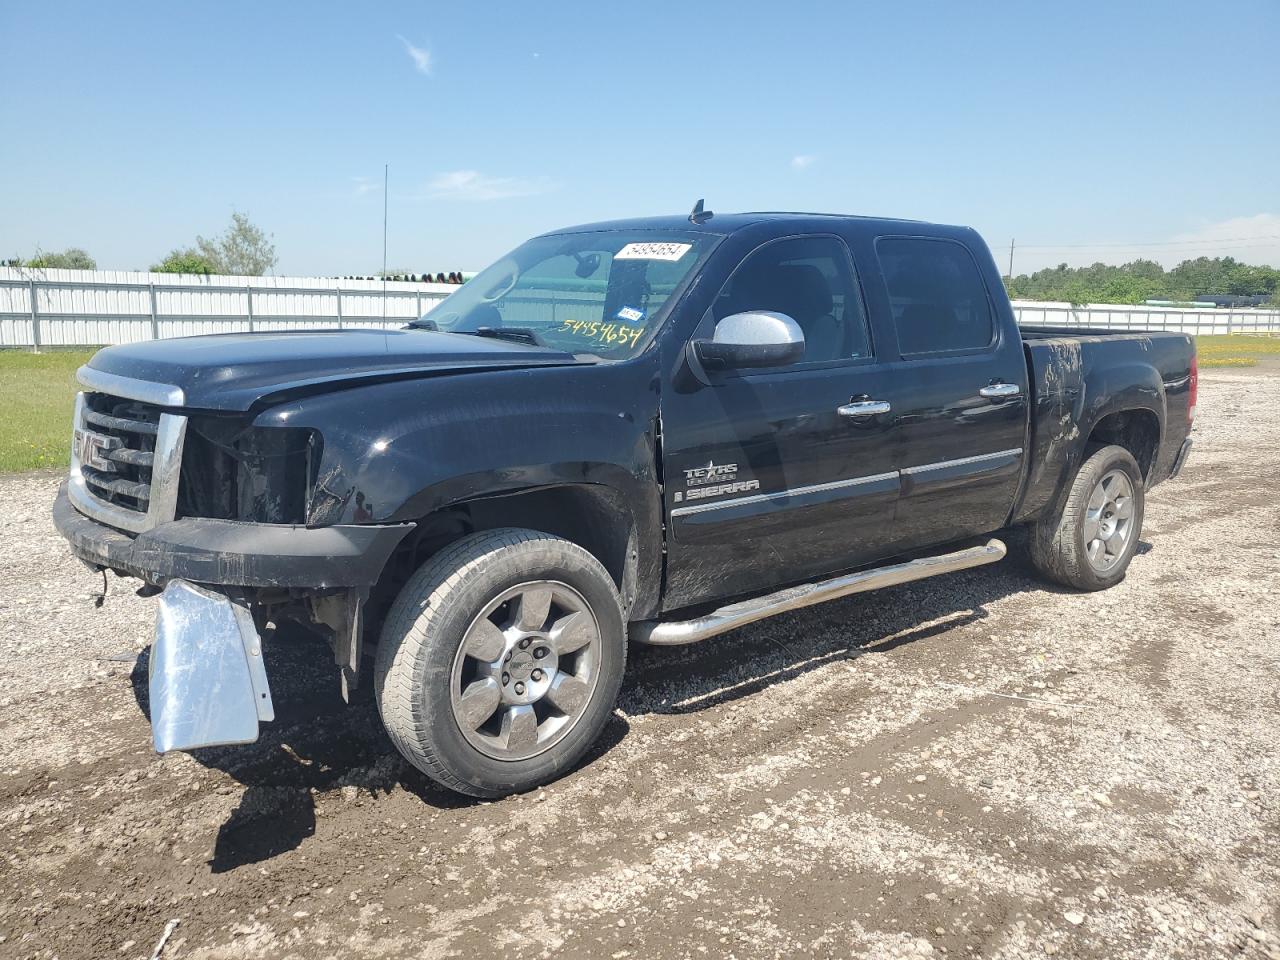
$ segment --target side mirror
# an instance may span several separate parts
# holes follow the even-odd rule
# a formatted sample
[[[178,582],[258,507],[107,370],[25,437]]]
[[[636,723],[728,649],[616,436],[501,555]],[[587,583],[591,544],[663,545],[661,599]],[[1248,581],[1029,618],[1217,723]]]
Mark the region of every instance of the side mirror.
[[[798,324],[790,317],[781,313],[766,311],[748,311],[727,316],[717,323],[712,340],[696,340],[693,345],[699,359],[707,369],[730,369],[781,366],[798,361],[803,357],[805,345],[804,335]]]

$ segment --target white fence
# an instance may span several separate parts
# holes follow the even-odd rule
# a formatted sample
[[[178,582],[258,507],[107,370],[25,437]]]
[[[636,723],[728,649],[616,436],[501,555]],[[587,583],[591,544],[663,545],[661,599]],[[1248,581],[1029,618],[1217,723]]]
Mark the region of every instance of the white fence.
[[[135,272],[14,268],[0,267],[0,346],[42,347],[110,344],[199,334],[300,329],[333,329],[399,326],[421,315],[454,290],[458,285],[416,282],[317,278],[216,276]]]
[[[106,271],[0,268],[0,347],[43,347],[111,344],[198,334],[300,329],[391,328],[420,316],[458,287],[448,284],[314,278],[208,276]],[[1065,303],[1014,301],[1014,309],[1020,323],[1193,333],[1280,333],[1280,311],[1170,309],[1100,304],[1078,307]]]
[[[1077,326],[1104,329],[1180,332],[1199,335],[1218,334],[1280,334],[1280,311],[1232,309],[1186,309],[1104,304],[1074,306],[1068,303],[1018,300],[1012,303],[1020,324],[1067,327]]]

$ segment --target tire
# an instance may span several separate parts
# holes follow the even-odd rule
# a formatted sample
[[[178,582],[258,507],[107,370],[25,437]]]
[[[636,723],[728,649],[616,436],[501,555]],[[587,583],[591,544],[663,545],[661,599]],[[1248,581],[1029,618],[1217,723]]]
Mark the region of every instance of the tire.
[[[470,535],[446,547],[414,573],[391,605],[377,648],[374,683],[379,712],[393,744],[412,765],[447,788],[470,796],[490,798],[526,791],[557,778],[576,764],[604,729],[616,701],[625,666],[626,636],[617,590],[607,571],[589,552],[565,540],[529,529],[505,528]]]
[[[1030,543],[1033,566],[1045,577],[1060,584],[1084,591],[1105,590],[1123,580],[1140,539],[1144,514],[1145,496],[1141,471],[1132,454],[1123,447],[1112,445],[1093,449],[1077,473],[1060,514],[1042,519],[1033,526]]]

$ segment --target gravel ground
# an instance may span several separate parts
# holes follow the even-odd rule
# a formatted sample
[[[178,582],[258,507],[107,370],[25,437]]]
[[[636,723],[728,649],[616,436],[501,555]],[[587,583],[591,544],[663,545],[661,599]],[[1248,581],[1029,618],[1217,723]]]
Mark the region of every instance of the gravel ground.
[[[326,647],[305,637],[273,642],[268,661],[278,716],[253,747],[156,757],[141,709],[154,605],[116,579],[102,608],[92,605],[102,580],[70,559],[47,516],[56,476],[0,478],[0,615],[0,957],[146,958],[174,919],[164,958],[546,956],[623,958],[853,956],[1280,957],[1280,595],[1276,570],[1280,555],[1280,375],[1254,370],[1203,376],[1196,449],[1182,478],[1153,492],[1142,549],[1125,583],[1103,594],[1076,595],[1040,585],[1018,560],[789,614],[691,649],[636,649],[617,715],[587,764],[541,793],[494,803],[473,803],[438,790],[394,755],[367,696],[344,708]]]

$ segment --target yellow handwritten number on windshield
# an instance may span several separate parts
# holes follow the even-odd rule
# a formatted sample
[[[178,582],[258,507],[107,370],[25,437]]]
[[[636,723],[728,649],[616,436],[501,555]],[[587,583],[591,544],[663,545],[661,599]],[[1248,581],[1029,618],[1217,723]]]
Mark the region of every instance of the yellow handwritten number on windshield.
[[[596,321],[565,320],[559,329],[562,332],[569,332],[605,344],[623,344],[634,347],[644,331],[644,327],[634,327],[623,324],[603,323]]]

